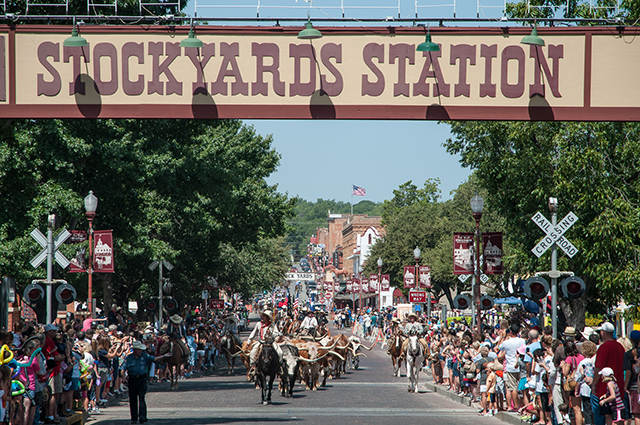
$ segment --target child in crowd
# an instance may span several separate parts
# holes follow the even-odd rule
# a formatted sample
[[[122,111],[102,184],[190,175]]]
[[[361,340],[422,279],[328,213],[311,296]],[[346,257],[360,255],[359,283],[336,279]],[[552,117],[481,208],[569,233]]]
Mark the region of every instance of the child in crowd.
[[[550,405],[548,378],[548,363],[553,359],[549,356],[545,357],[545,352],[541,349],[537,349],[533,352],[533,356],[535,364],[533,372],[536,377],[535,393],[537,402],[539,421],[533,425],[545,425],[550,422],[550,414],[551,410]]]
[[[8,408],[11,398],[11,369],[6,365],[2,365],[0,368],[0,423],[8,422]]]
[[[598,373],[602,376],[602,380],[607,386],[607,394],[604,394],[600,399],[599,403],[601,406],[608,405],[613,413],[611,414],[605,414],[607,425],[611,425],[613,422],[617,423],[624,422],[624,418],[622,418],[622,412],[625,407],[620,392],[620,390],[615,378],[613,368],[605,367]]]
[[[486,365],[487,371],[487,380],[486,382],[488,398],[488,405],[489,407],[487,413],[485,413],[485,416],[494,416],[497,412],[496,396],[497,378],[495,371],[494,363],[491,362]]]

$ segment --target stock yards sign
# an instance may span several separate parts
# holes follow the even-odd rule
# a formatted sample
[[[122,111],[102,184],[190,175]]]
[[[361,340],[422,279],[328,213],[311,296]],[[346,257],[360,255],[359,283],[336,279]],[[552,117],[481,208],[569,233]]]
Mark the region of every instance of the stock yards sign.
[[[424,28],[413,27],[359,28],[320,28],[324,37],[314,41],[296,39],[300,27],[197,27],[197,36],[204,44],[203,48],[181,48],[178,43],[187,36],[187,27],[81,26],[81,35],[90,43],[87,47],[63,47],[63,42],[70,34],[70,26],[0,26],[0,118],[166,118],[369,119],[580,120],[585,121],[640,120],[640,86],[637,82],[637,71],[640,67],[640,39],[635,38],[636,29],[623,27],[539,28],[539,34],[546,42],[544,48],[519,44],[530,31],[529,27],[437,28],[431,30],[432,39],[442,47],[440,52],[416,52],[416,46],[424,40]]]

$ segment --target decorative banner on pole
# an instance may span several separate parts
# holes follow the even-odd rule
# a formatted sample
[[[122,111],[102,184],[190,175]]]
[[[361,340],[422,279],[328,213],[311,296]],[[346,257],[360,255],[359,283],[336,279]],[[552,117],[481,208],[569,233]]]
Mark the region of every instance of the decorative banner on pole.
[[[382,292],[383,291],[388,291],[390,288],[390,275],[388,274],[381,274],[380,279],[381,277],[380,287]]]
[[[353,292],[356,293],[360,292],[360,280],[358,279],[353,279],[353,285],[352,283]]]
[[[419,287],[422,288],[426,288],[428,289],[432,287],[431,282],[430,267],[428,266],[419,266]]]
[[[113,248],[113,241],[112,230],[104,230],[100,231],[94,231],[95,244],[94,247],[94,272],[99,273],[114,273]]]
[[[379,290],[379,286],[378,275],[376,274],[371,274],[369,278],[369,287],[371,292],[376,292]]]
[[[474,233],[454,233],[453,238],[453,273],[458,275],[463,274],[473,274],[473,243]]]
[[[369,279],[365,278],[364,277],[361,281],[361,291],[364,293],[368,293],[370,290],[369,283]]]
[[[351,279],[347,279],[346,284],[346,291],[349,293],[354,292],[353,289],[353,280]]]
[[[482,235],[483,253],[483,272],[486,274],[503,274],[503,265],[502,261],[503,247],[503,237],[502,233],[485,233]]]
[[[416,286],[415,271],[415,266],[404,266],[404,270],[403,277],[404,288],[415,288]]]
[[[333,285],[334,285],[333,287],[335,292],[339,292],[340,290],[340,283],[338,282],[334,282]]]

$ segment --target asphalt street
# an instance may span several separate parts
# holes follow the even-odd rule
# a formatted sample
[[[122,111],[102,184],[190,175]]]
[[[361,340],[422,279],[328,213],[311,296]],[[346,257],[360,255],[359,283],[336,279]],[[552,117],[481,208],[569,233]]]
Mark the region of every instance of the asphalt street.
[[[302,384],[296,384],[292,399],[281,397],[274,382],[273,404],[266,406],[261,404],[260,391],[253,388],[255,384],[246,382],[244,366],[236,367],[235,373],[230,376],[226,374],[226,360],[221,358],[213,375],[180,381],[178,389],[172,392],[167,384],[157,384],[150,387],[146,398],[149,410],[149,425],[198,425],[227,423],[233,424],[280,423],[320,424],[420,424],[424,423],[449,425],[472,422],[477,425],[496,425],[502,423],[496,418],[478,416],[476,408],[466,407],[440,395],[428,391],[422,386],[419,394],[408,393],[404,367],[400,378],[394,377],[390,359],[378,344],[372,351],[365,351],[367,358],[361,358],[359,370],[350,370],[339,379],[329,379],[325,387],[315,391],[306,390]],[[124,401],[117,405],[106,408],[101,415],[94,415],[90,423],[98,425],[122,425],[130,423],[128,402]],[[421,374],[420,383],[430,379],[425,374]],[[244,333],[240,336],[245,340],[248,333]]]

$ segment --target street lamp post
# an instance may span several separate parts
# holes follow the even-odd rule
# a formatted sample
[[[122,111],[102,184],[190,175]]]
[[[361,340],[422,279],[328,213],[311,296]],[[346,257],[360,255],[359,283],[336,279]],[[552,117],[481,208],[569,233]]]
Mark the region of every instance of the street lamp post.
[[[476,320],[478,335],[482,335],[481,328],[481,307],[480,284],[480,230],[479,225],[483,211],[483,199],[476,193],[474,197],[470,201],[473,217],[475,219],[476,225],[475,235],[476,241],[475,270],[474,269],[473,279],[474,295],[475,299],[477,320]]]
[[[362,267],[358,262],[358,268],[357,268],[359,284],[359,308],[361,312],[363,308],[362,301]]]
[[[382,311],[381,286],[381,270],[383,263],[383,261],[380,256],[377,261],[378,271],[378,295],[379,293],[378,302],[378,311]]]
[[[414,251],[414,257],[416,265],[415,268],[415,285],[418,289],[420,288],[419,277],[419,260],[421,255],[421,251],[417,245]]]
[[[88,236],[89,248],[89,258],[87,266],[88,280],[88,299],[87,297],[88,311],[92,319],[94,314],[93,308],[92,291],[93,258],[93,247],[92,243],[93,229],[93,221],[96,214],[98,199],[93,193],[94,192],[90,190],[88,195],[84,199],[86,214],[89,224]]]

